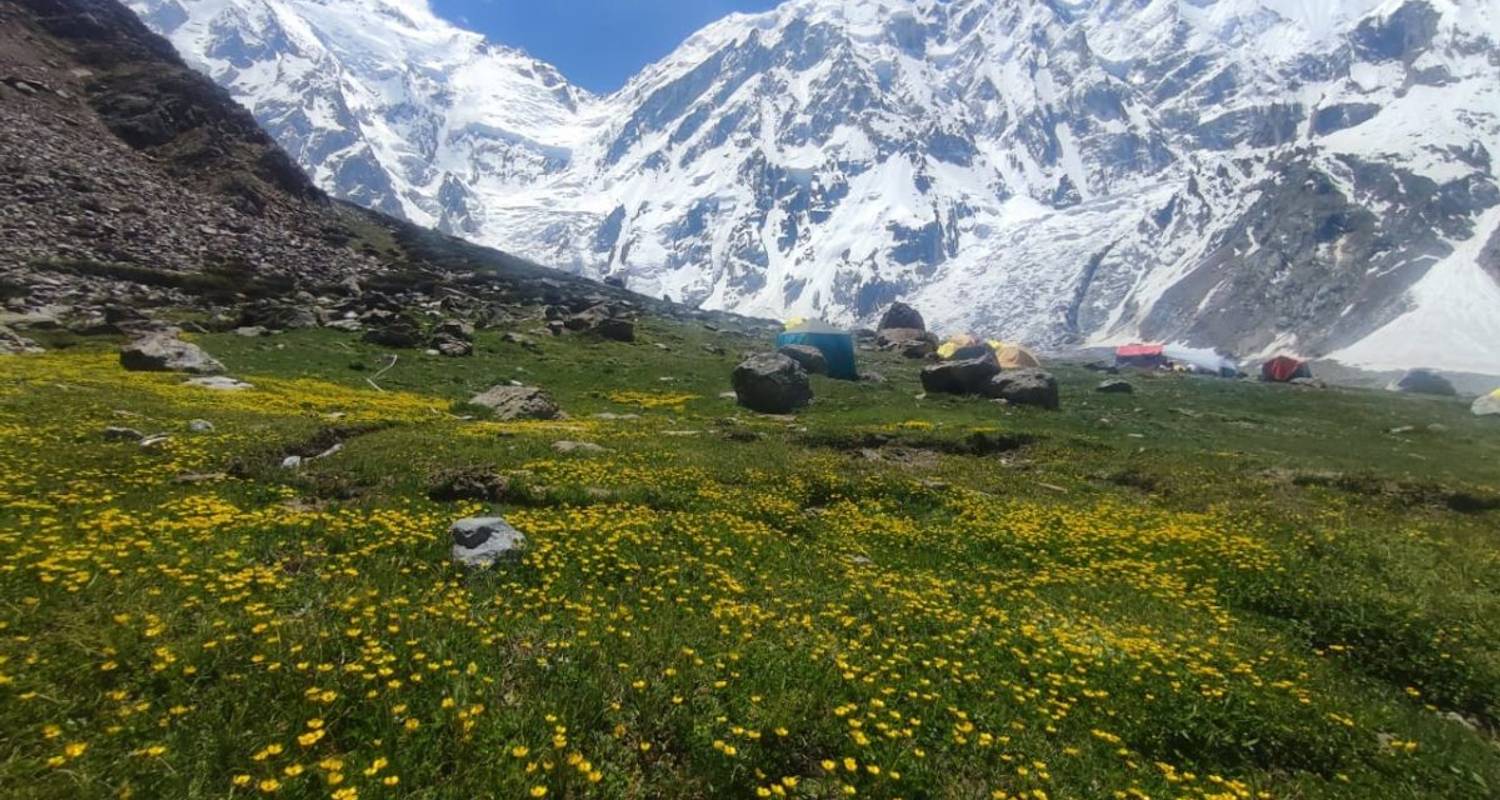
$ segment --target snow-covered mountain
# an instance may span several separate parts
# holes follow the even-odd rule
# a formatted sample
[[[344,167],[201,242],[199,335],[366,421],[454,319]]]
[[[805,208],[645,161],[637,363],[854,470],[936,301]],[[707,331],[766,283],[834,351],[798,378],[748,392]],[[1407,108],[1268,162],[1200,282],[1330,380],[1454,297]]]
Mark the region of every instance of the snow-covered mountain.
[[[1500,151],[1500,7],[1491,0],[792,0],[768,14],[731,16],[708,27],[607,98],[580,91],[549,66],[437,19],[422,0],[129,0],[191,62],[230,90],[334,194],[569,270],[627,276],[633,289],[768,317],[817,314],[845,322],[869,321],[892,298],[916,303],[940,329],[970,328],[1043,346],[1150,337],[1251,353],[1282,348],[1374,367],[1426,365],[1500,373],[1500,195],[1492,158]]]

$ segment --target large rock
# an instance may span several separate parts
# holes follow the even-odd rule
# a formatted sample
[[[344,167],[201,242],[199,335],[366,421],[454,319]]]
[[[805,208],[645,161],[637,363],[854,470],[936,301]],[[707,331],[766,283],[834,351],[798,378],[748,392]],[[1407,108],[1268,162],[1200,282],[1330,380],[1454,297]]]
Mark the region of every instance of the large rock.
[[[890,329],[913,329],[925,332],[925,321],[920,313],[914,308],[904,303],[896,302],[891,305],[882,317],[878,326],[878,331],[884,331]]]
[[[363,337],[364,341],[384,347],[399,349],[417,348],[422,343],[421,329],[414,323],[404,320],[396,320],[377,327],[373,327],[366,331]]]
[[[813,397],[807,373],[798,362],[778,353],[767,353],[753,356],[737,366],[732,375],[732,384],[739,404],[754,411],[771,414],[785,414],[805,406]]]
[[[924,358],[936,352],[938,347],[938,342],[935,336],[920,329],[910,328],[895,328],[879,331],[876,340],[877,347],[887,350],[898,351],[908,358]]]
[[[241,312],[239,320],[239,327],[260,327],[272,330],[284,330],[307,329],[319,327],[320,322],[316,313],[309,307],[274,301],[263,301],[245,307]]]
[[[630,343],[635,341],[635,325],[632,320],[621,317],[611,317],[598,322],[593,331],[603,338],[620,342]]]
[[[1004,400],[1011,405],[1032,406],[1055,410],[1060,406],[1057,380],[1049,373],[1036,369],[1008,370],[993,377],[985,387],[983,392],[987,397]]]
[[[1472,413],[1477,416],[1500,416],[1500,389],[1495,392],[1478,398],[1471,407]]]
[[[151,334],[124,346],[120,353],[120,363],[126,369],[132,371],[167,372],[182,372],[203,375],[210,375],[224,372],[224,366],[195,345],[178,339],[171,334]]]
[[[563,324],[566,329],[578,332],[590,332],[607,339],[624,342],[633,342],[635,338],[634,324],[631,320],[619,315],[613,307],[605,303],[598,303],[566,318]]]
[[[1404,393],[1446,396],[1456,396],[1456,389],[1448,380],[1432,370],[1426,369],[1412,369],[1405,376],[1387,386],[1388,390]]]
[[[951,361],[926,367],[921,374],[922,385],[927,392],[955,394],[980,394],[1001,369],[993,351],[986,349],[986,354],[975,358]]]
[[[505,420],[521,420],[525,419],[544,420],[557,419],[560,415],[560,409],[545,391],[536,387],[502,385],[493,387],[471,399],[470,404],[487,408],[493,411],[497,419]]]
[[[475,517],[459,520],[449,530],[453,540],[451,556],[456,563],[469,568],[488,568],[503,559],[519,558],[525,551],[527,544],[526,537],[500,517]]]
[[[429,346],[443,355],[451,357],[465,357],[473,354],[474,327],[467,322],[449,319],[442,322],[434,328]]]
[[[822,351],[814,347],[806,345],[787,345],[778,349],[778,353],[794,360],[805,370],[811,374],[827,375],[828,370],[827,360]]]

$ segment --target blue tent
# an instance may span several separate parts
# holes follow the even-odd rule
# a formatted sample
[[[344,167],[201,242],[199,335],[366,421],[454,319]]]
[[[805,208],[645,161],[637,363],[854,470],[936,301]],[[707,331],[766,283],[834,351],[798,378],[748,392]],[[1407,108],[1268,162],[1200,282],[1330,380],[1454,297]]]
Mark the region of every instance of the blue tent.
[[[817,348],[827,360],[829,377],[846,380],[858,380],[854,339],[850,333],[819,321],[807,321],[791,325],[777,337],[776,345],[778,349],[788,345],[803,345]]]

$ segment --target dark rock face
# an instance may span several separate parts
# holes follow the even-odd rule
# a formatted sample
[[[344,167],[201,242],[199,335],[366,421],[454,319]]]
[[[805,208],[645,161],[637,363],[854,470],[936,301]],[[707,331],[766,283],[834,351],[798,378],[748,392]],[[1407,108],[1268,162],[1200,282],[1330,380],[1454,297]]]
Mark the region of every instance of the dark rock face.
[[[926,367],[921,374],[921,382],[926,391],[932,393],[963,394],[980,394],[994,377],[1002,371],[994,352],[986,349],[988,355],[970,359],[951,361]]]
[[[1428,369],[1414,369],[1388,386],[1388,390],[1404,393],[1443,396],[1456,396],[1457,392],[1452,383],[1436,372]]]
[[[926,328],[925,321],[920,313],[914,308],[904,303],[896,302],[889,307],[882,317],[877,328],[878,332],[890,329],[908,329],[925,332]]]
[[[757,412],[771,414],[788,414],[808,404],[814,396],[806,372],[794,359],[773,352],[754,356],[741,363],[732,373],[732,384],[739,404]]]
[[[826,375],[828,370],[827,360],[823,353],[815,347],[804,345],[787,345],[778,349],[778,353],[795,361],[806,371],[811,374]]]
[[[154,334],[142,338],[123,347],[120,353],[120,363],[127,371],[182,372],[201,375],[210,375],[224,372],[224,366],[195,345],[180,340],[168,334]]]
[[[470,404],[490,409],[499,420],[546,420],[557,419],[561,414],[559,407],[545,391],[536,387],[496,386],[470,399]]]
[[[1030,369],[1004,371],[994,377],[983,387],[983,394],[993,399],[1003,400],[1012,405],[1034,406],[1054,411],[1060,407],[1058,383],[1052,375],[1042,370]]]

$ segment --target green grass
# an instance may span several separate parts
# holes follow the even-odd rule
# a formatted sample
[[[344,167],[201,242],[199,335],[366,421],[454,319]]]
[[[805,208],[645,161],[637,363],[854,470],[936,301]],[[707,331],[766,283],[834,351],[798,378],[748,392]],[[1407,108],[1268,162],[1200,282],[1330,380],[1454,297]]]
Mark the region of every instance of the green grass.
[[[754,416],[720,397],[738,355],[763,343],[738,334],[648,320],[637,344],[539,336],[539,355],[483,332],[475,358],[450,360],[404,351],[397,362],[351,335],[313,331],[262,339],[204,335],[199,342],[258,390],[222,396],[179,386],[175,377],[121,373],[103,342],[0,363],[0,795],[11,797],[366,797],[732,797],[1093,797],[1490,798],[1500,791],[1500,753],[1490,732],[1500,716],[1500,428],[1455,402],[1340,390],[1316,391],[1175,376],[1133,376],[1135,396],[1095,395],[1096,374],[1059,366],[1065,406],[1056,414],[920,393],[917,362],[862,353],[885,384],[815,381],[816,404],[793,419]],[[460,516],[497,510],[531,538],[525,559],[468,575],[448,564],[446,526]],[[468,420],[467,397],[512,378],[548,388],[571,417],[551,424]],[[428,500],[433,480],[453,468],[493,469],[511,480],[501,505]],[[158,450],[101,441],[107,424],[174,435]],[[338,439],[345,449],[294,472],[278,466],[285,455],[315,453]],[[598,442],[607,454],[559,456],[550,445],[563,439]],[[214,421],[213,434],[189,434],[194,418]]]

